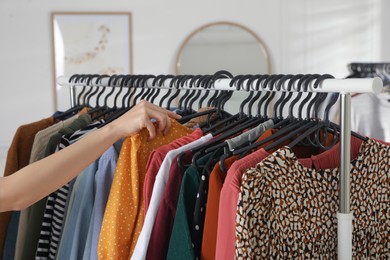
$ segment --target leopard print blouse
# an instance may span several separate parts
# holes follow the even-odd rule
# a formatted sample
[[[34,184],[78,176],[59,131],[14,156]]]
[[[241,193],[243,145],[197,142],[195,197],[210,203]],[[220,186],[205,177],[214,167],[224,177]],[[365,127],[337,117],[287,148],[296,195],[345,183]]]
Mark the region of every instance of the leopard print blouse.
[[[243,177],[238,203],[236,221],[236,243],[235,250],[237,259],[289,259],[293,258],[322,259],[337,259],[337,223],[336,214],[339,208],[339,169],[318,170],[306,168],[300,164],[290,148],[284,147],[266,158],[254,168],[247,170]],[[390,259],[390,156],[390,147],[371,139],[362,143],[358,157],[351,164],[351,210],[354,216],[353,225],[353,259]]]

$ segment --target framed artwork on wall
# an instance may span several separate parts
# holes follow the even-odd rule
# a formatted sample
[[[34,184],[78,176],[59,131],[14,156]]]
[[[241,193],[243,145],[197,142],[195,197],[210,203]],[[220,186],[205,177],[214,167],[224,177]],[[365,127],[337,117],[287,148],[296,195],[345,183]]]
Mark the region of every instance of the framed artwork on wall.
[[[131,13],[125,12],[53,12],[51,15],[53,64],[54,92],[54,105],[56,110],[67,110],[70,106],[70,96],[68,88],[59,86],[56,82],[59,76],[65,76],[69,77],[75,74],[129,74],[133,72],[132,57],[132,18]]]

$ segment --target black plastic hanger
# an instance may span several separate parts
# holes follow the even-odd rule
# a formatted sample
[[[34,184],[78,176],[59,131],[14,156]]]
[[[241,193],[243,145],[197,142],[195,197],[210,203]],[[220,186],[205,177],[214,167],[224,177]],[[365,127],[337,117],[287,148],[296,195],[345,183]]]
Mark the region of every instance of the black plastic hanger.
[[[204,154],[206,149],[219,143],[229,137],[224,134],[222,134],[216,138],[194,149],[191,149],[191,151],[193,155],[192,160],[192,164],[196,167],[197,167],[196,162],[197,159]],[[233,86],[241,77],[242,79],[242,75],[240,75],[233,78],[230,83],[230,86]],[[181,160],[180,156],[178,160]],[[237,86],[236,86],[237,88],[239,87]]]
[[[98,84],[101,80],[102,79],[106,77],[110,77],[107,75],[98,75],[96,78],[95,82],[96,88],[88,97],[87,95],[86,102],[87,106],[91,107],[97,107],[98,105],[98,96],[96,97],[95,101],[95,105],[93,106],[91,104],[91,98],[95,96],[97,94],[99,95],[100,94],[99,89],[100,91],[103,90],[104,92],[104,87],[98,85],[97,82]]]
[[[181,90],[180,87],[180,82],[183,78],[183,77],[179,75],[177,76],[176,76],[171,80],[169,88],[170,87],[172,89],[176,89],[175,93],[168,99],[167,105],[167,109],[170,110],[171,110],[171,104],[179,95]]]
[[[199,78],[197,83],[196,85],[196,89],[203,88],[203,89],[210,88],[211,88],[216,80],[230,77],[232,75],[228,72],[224,71],[220,71],[211,76],[209,75]],[[194,113],[190,115],[186,116],[179,120],[179,122],[185,122],[193,118],[194,118],[205,115],[210,115],[210,116],[215,113],[217,114],[216,119],[217,117],[219,118],[223,117],[224,113],[217,107],[218,108],[208,110],[206,111]],[[190,102],[189,107],[191,107],[196,98],[200,96],[200,90],[199,92]],[[229,94],[225,92],[220,95],[220,98],[226,98]],[[200,126],[201,128],[206,124],[210,124],[210,117],[208,117],[208,121],[203,124]],[[217,97],[212,100],[216,103],[219,101]],[[220,103],[222,106],[222,99]]]
[[[310,110],[308,106],[309,106],[310,102],[309,102],[313,94],[312,92],[307,92],[310,83],[314,80],[316,80],[321,76],[318,74],[313,74],[307,79],[303,85],[303,93],[307,94],[305,98],[304,99],[300,101],[300,103],[298,107],[298,118],[299,124],[301,128],[299,129],[307,129],[305,125],[308,124],[312,124],[310,121],[311,116],[310,115]],[[302,135],[307,137],[305,138],[299,139],[303,146],[304,145],[311,146],[315,146],[315,143],[310,140],[310,135],[306,135],[304,134]],[[303,116],[304,107],[307,103],[308,104],[307,109],[307,114],[306,112],[307,117],[305,119]],[[271,145],[270,147],[276,147],[278,143],[275,142],[274,146]],[[295,131],[299,133],[299,130]]]
[[[111,95],[115,92],[115,88],[114,84],[121,75],[113,74],[115,75],[111,75],[108,81],[107,87],[111,87],[111,91],[105,96],[103,106],[104,108],[101,113],[97,114],[96,116],[92,118],[92,121],[94,121],[98,119],[103,117],[112,112],[112,111],[108,105],[108,100]]]
[[[219,121],[216,123],[207,128],[203,128],[208,125],[203,125],[199,126],[202,128],[204,134],[205,133],[211,132],[218,128],[224,125],[226,125],[226,123],[236,121],[237,119],[241,119],[239,118],[244,115],[239,112],[238,113]],[[240,90],[240,85],[237,84],[237,82],[245,75],[238,75],[234,77],[233,77],[230,82],[229,85],[231,87],[235,86],[237,90]]]
[[[327,96],[327,93],[316,93],[314,98],[308,104],[306,112],[307,112],[306,117],[308,119],[315,120],[319,121],[318,115],[318,111],[320,107],[320,106],[325,100]],[[306,139],[300,141],[302,145],[311,146],[318,146],[317,144],[318,140],[316,140],[316,136],[312,134],[313,135],[307,135]],[[324,74],[324,75],[319,76],[314,83],[313,87],[314,89],[318,88],[319,83],[326,79],[333,78],[335,78],[333,76],[328,74]],[[311,136],[315,138],[312,140]],[[327,134],[326,132],[325,136],[326,138]]]
[[[122,96],[122,106],[121,104],[122,109],[126,110],[129,103],[129,101],[128,101],[131,97],[134,90],[134,88],[132,88],[131,81],[131,79],[135,76],[133,75],[127,75],[125,79],[124,80],[123,85],[124,83],[125,88],[127,88],[126,94]]]
[[[96,104],[94,108],[87,113],[91,115],[92,115],[96,113],[100,112],[106,109],[105,107],[100,105],[100,97],[102,96],[106,89],[106,86],[99,86],[100,83],[103,78],[111,77],[107,75],[102,75],[98,77],[95,82],[95,85],[97,85],[97,90],[101,89],[99,93],[97,95],[96,100]],[[87,102],[89,103],[89,99]]]
[[[84,84],[81,91],[76,99],[76,103],[77,102],[74,107],[72,107],[60,114],[53,117],[57,120],[62,120],[67,118],[72,115],[73,115],[78,112],[86,106],[80,101],[85,90],[87,85],[85,84]],[[78,74],[74,74],[76,75],[71,76],[69,80],[69,83],[76,83],[83,82],[85,78],[88,78],[92,75]]]
[[[287,88],[288,91],[291,91],[292,85],[301,75],[294,76],[289,74],[284,76],[279,79],[275,85],[276,90],[280,91],[281,90],[281,86],[284,85],[286,81],[291,80],[289,81],[289,85]],[[233,155],[233,151],[231,151],[225,146],[226,147],[225,154],[222,155],[219,161],[219,165],[222,172],[226,174],[228,169],[226,169],[224,161],[228,158]],[[274,107],[274,115],[273,119],[275,122],[277,117],[276,110],[278,109],[278,105],[282,103],[283,102],[287,103],[290,98],[291,98],[293,92],[289,92],[287,97],[285,100],[285,95],[282,95],[276,103]],[[269,75],[263,75],[260,77],[256,76],[257,79],[258,77],[258,81],[256,85],[256,89],[258,93],[261,93],[260,89],[260,85],[264,79],[268,78]],[[260,123],[264,121],[263,117],[259,118],[255,117],[257,121],[253,122],[259,124]],[[245,149],[248,145],[252,145],[250,143],[246,143],[241,146],[241,148],[236,148],[236,150],[239,149]],[[281,107],[280,110],[280,114],[278,118],[280,121],[282,118],[282,113],[283,107]],[[268,95],[266,95],[264,99],[261,100],[266,100],[266,99]],[[283,92],[283,94],[285,94],[288,92]]]
[[[158,82],[157,84],[161,87],[163,86],[165,81],[168,79],[172,79],[174,76],[175,75],[167,74],[169,75],[164,75]],[[162,97],[161,98],[159,104],[160,107],[165,107],[167,106],[163,106],[163,104],[166,98],[169,97],[172,91],[173,90],[169,88],[166,94]]]
[[[127,90],[126,94],[122,97],[122,108],[127,111],[128,110],[130,109],[131,104],[131,100],[136,92],[137,90],[135,86],[134,87],[134,83],[139,76],[140,75],[130,75],[125,78],[123,83]]]
[[[261,117],[260,120],[251,120],[250,119],[249,124],[242,124],[238,127],[237,128],[226,133],[226,134],[230,134],[233,135],[243,131],[244,130],[252,127],[259,124],[259,123],[264,122],[264,119],[268,119],[266,108],[264,111],[265,116]],[[263,88],[266,92],[267,90],[272,91],[276,83],[286,75],[281,74],[279,75],[270,75],[272,76],[266,78],[263,87]],[[275,95],[267,95],[266,98],[265,102],[264,107],[267,108],[269,103]],[[222,147],[223,145],[224,144],[219,145],[215,147]],[[228,145],[224,145],[224,147],[226,147],[227,152],[228,151],[227,146]],[[231,151],[230,153],[229,151],[229,155],[232,155]],[[249,143],[245,145],[250,145]],[[222,162],[220,163],[223,163],[223,159]]]
[[[306,139],[311,135],[314,134],[314,138],[315,142],[312,142],[310,139],[310,144],[315,147],[319,147],[323,149],[323,150],[327,150],[334,146],[337,142],[339,138],[338,137],[339,130],[337,129],[336,125],[327,120],[322,120],[324,121],[317,121],[319,122],[312,121],[315,123],[312,128],[307,128],[307,129],[304,133],[299,136],[292,142],[287,146],[291,148]],[[333,136],[332,142],[329,146],[325,146],[322,142],[326,142],[329,131],[330,132],[334,135]],[[321,131],[322,133],[322,138],[319,136]]]
[[[256,83],[254,87],[254,92],[255,90],[256,94],[248,104],[248,118],[249,118],[242,126],[243,129],[252,128],[252,127],[264,122],[266,118],[262,117],[259,113],[257,115],[253,116],[252,115],[253,105],[256,101],[259,103],[263,103],[270,96],[268,92],[269,91],[262,91],[267,87],[260,87],[265,84],[264,82],[268,79],[270,75],[255,75],[250,79],[249,78],[248,83],[252,84],[251,81],[256,81]],[[265,94],[262,98],[261,95],[262,93],[266,93]],[[259,102],[257,100],[260,98]]]
[[[253,89],[256,93],[256,95],[252,98],[248,104],[248,108],[247,113],[249,118],[257,117],[253,115],[252,114],[254,102],[255,104],[261,96],[263,92],[263,91],[260,90],[260,85],[262,82],[264,80],[270,76],[266,74],[267,75],[256,74],[258,75],[255,75],[247,81],[249,82],[250,81],[252,85],[252,82],[256,82],[256,83]]]
[[[269,137],[259,142],[257,142],[244,148],[235,150],[232,155],[240,155],[241,157],[245,155],[250,151],[256,149],[262,145],[279,137],[291,132],[299,127],[299,122],[295,120],[294,116],[292,111],[294,106],[299,100],[300,96],[300,92],[299,91],[297,97],[291,102],[289,109],[289,115],[287,119],[280,122],[273,127],[276,129],[280,127],[286,125],[286,126],[281,129],[277,132]],[[289,81],[287,89],[291,92],[292,87],[296,80],[298,79],[297,90],[300,91],[302,84],[312,75],[296,75]]]
[[[241,126],[234,129],[235,128],[228,130],[230,131],[221,132],[221,133],[218,137],[198,148],[193,150],[193,164],[196,164],[196,160],[201,156],[206,153],[210,152],[215,151],[223,147],[226,147],[227,144],[225,142],[221,143],[221,141],[224,141],[229,138],[246,129]],[[243,82],[248,78],[246,77],[241,77],[241,76],[236,78],[237,85],[234,81],[231,85],[235,84],[238,91],[239,90],[244,86],[242,86]],[[247,87],[248,86],[252,83],[251,82],[247,83]],[[248,89],[249,91],[249,88],[245,88]]]
[[[330,149],[332,147],[336,144],[339,138],[340,127],[336,124],[330,121],[329,120],[329,111],[332,106],[336,103],[338,98],[338,94],[333,96],[325,109],[324,115],[324,120],[318,122],[314,127],[307,130],[291,143],[287,146],[292,147],[301,142],[310,135],[314,134],[315,138],[313,143],[311,140],[310,144],[313,146],[322,148],[324,150]],[[319,77],[314,84],[314,88],[317,88],[322,81],[326,79],[333,78],[333,76],[325,74]],[[333,138],[332,143],[328,146],[324,146],[329,132],[333,134]],[[351,134],[363,140],[367,140],[367,138],[360,135],[356,133],[352,132]],[[322,95],[319,100],[315,106],[319,107],[318,103],[322,103],[325,100],[326,96]],[[320,137],[321,132],[322,136]]]
[[[98,89],[98,86],[94,91],[94,87],[95,86],[91,85],[91,80],[92,82],[94,78],[98,78],[99,76],[99,74],[94,74],[87,76],[87,78],[86,85],[90,87],[89,88],[87,92],[84,95],[83,99],[83,103],[85,106],[89,106],[89,103],[90,97],[92,93],[96,93]]]
[[[139,90],[140,90],[135,96],[132,103],[131,107],[134,107],[141,99],[141,98],[144,94],[144,93],[148,91],[148,89],[144,88],[143,85],[143,81],[145,77],[145,75],[139,75],[139,77],[134,81],[134,85],[138,91]]]
[[[190,98],[192,99],[188,101],[188,106],[185,112],[185,114],[182,118],[178,120],[178,122],[183,123],[187,122],[192,119],[201,116],[216,112],[217,110],[215,109],[211,111],[211,110],[200,112],[195,112],[192,108],[194,102],[197,101],[201,94],[202,89],[206,89],[205,85],[210,81],[211,77],[212,76],[206,75],[201,77],[195,82],[194,81],[195,86],[193,91],[195,91],[196,95]]]
[[[228,150],[228,146],[226,142],[224,142],[213,147],[206,149],[206,153],[222,148],[223,148],[225,149],[224,153],[220,158],[219,162],[219,166],[221,170],[224,174],[226,174],[228,169],[225,166],[225,160],[230,157],[234,154],[229,148]],[[258,78],[260,81],[258,84],[257,89],[259,89],[259,85],[262,79],[267,81],[265,82],[264,83],[264,89],[272,90],[275,83],[284,78],[284,81],[279,84],[281,84],[286,80],[285,75],[274,75],[277,76],[272,78],[266,77],[262,77]],[[250,121],[249,124],[245,124],[240,126],[236,131],[242,131],[244,130],[252,127],[259,124],[259,123],[264,122],[264,118],[268,118],[265,116],[263,117],[259,117],[254,120]],[[274,95],[269,95],[269,94],[265,96],[261,99],[265,101],[265,107],[269,107],[268,106],[269,101],[271,101]],[[249,143],[242,144],[241,147],[235,148],[238,149],[246,149],[246,147],[251,145],[251,143],[247,142]],[[266,116],[266,111],[264,113]]]
[[[268,120],[267,109],[274,96],[274,93],[270,95],[269,91],[264,91],[266,93],[259,101],[258,109],[257,115],[245,125],[249,128],[253,126],[257,125]],[[292,78],[292,75],[285,75],[279,74],[281,75],[275,75],[275,77],[271,78],[267,75],[260,77],[256,85],[256,89],[260,94],[262,91],[259,91],[261,85],[263,86],[262,89],[268,89],[272,90],[274,86],[276,90],[280,90],[282,85],[288,80]],[[275,123],[277,119],[275,110],[276,111],[278,106],[283,100],[284,96],[282,95],[276,102],[274,106],[274,115],[272,119]],[[259,113],[261,106],[264,102],[263,114]],[[252,106],[251,102],[249,106]],[[261,82],[264,80],[264,83]],[[285,92],[282,93],[285,94]],[[252,108],[249,109],[252,110]]]
[[[185,102],[185,113],[187,120],[193,118],[194,111],[193,106],[194,102],[198,100],[201,94],[201,89],[204,84],[203,82],[204,82],[210,77],[206,75],[201,76],[200,74],[199,76],[195,76],[190,82],[190,86],[194,86],[193,87],[194,94],[189,96]]]
[[[279,118],[283,120],[283,112],[285,105],[289,102],[293,95],[293,93],[291,90],[294,83],[305,75],[301,74],[296,74],[298,75],[294,75],[291,79],[287,79],[288,81],[288,83],[286,89],[288,93],[287,96],[282,101],[279,108]],[[284,84],[283,80],[282,82],[281,80],[280,83]]]
[[[164,76],[162,75],[156,75],[158,76],[154,76],[153,80],[152,85],[155,89],[156,90],[154,94],[154,95],[151,96],[150,101],[152,103],[154,103],[156,98],[158,97],[161,91],[161,87],[156,83]]]
[[[329,120],[329,116],[330,110],[337,101],[339,96],[339,93],[333,93],[331,99],[327,105],[324,112],[324,121],[327,122],[334,128],[340,133],[341,129],[340,125],[336,124]],[[365,136],[363,136],[353,131],[351,131],[351,135],[360,139],[364,141],[367,141],[369,138]],[[318,142],[317,145],[324,149],[328,149],[330,147],[325,147],[324,143]],[[321,131],[323,134],[322,138],[316,137],[316,140],[325,140],[324,137],[324,132],[326,131]],[[318,136],[320,135],[320,130],[319,130],[314,134]],[[339,136],[335,136],[336,139]]]
[[[186,89],[185,93],[179,98],[178,107],[180,110],[184,110],[184,102],[187,98],[193,91],[190,89]],[[186,84],[188,80],[192,79],[195,76],[193,75],[183,75],[180,85],[181,88],[183,88],[185,84]],[[191,86],[188,87],[191,88]]]
[[[144,75],[137,75],[137,76],[132,83],[134,88],[136,89],[132,100],[132,104],[130,104],[130,108],[135,106],[136,105],[147,90],[143,87],[143,82],[146,75],[142,74]]]
[[[187,96],[185,100],[183,100],[183,109],[186,113],[184,114],[192,114],[192,110],[189,105],[190,100],[196,95],[198,91],[194,89],[191,89],[196,85],[194,85],[196,81],[200,79],[203,76],[201,75],[195,75],[195,76],[191,78],[189,83],[188,86],[190,89],[191,90],[189,95]]]
[[[129,103],[128,104],[128,108],[130,109],[136,105],[141,97],[142,97],[146,90],[146,89],[142,87],[142,82],[145,76],[146,75],[136,75],[131,83],[132,83],[132,85],[135,90],[133,93],[132,100],[130,99],[128,99]]]
[[[126,76],[118,78],[115,80],[120,80],[119,86],[119,90],[115,96],[114,99],[113,104],[114,104],[112,108],[109,111],[110,115],[109,116],[105,118],[105,123],[101,126],[103,126],[113,121],[118,118],[129,110],[127,107],[123,106],[123,99],[122,102],[122,106],[118,106],[117,101],[123,89],[124,88],[128,86],[129,85],[127,85],[130,79],[130,77]],[[117,86],[117,82],[112,83],[116,86]],[[125,97],[127,95],[126,93]]]
[[[83,95],[87,88],[86,84],[83,84],[82,88],[77,97],[76,100],[77,103],[76,104],[80,106],[83,105],[82,100]],[[76,83],[81,82],[79,83],[84,83],[85,78],[89,77],[88,76],[87,74],[82,74],[75,78],[75,80]]]
[[[273,118],[274,122],[278,122],[278,121],[283,119],[281,114],[278,116],[279,107],[283,102],[284,101],[287,102],[289,98],[288,96],[287,99],[288,97],[287,101],[285,101],[286,99],[287,92],[283,91],[280,97],[275,103],[273,107],[273,115],[272,120]],[[293,77],[293,75],[289,74],[282,77],[275,86],[276,90],[279,91],[280,91],[283,84],[288,80],[292,79]],[[292,93],[291,92],[287,93],[292,95]]]
[[[238,120],[227,125],[225,127],[213,132],[213,135],[216,136],[227,131],[230,131],[226,134],[231,135],[233,135],[242,131],[248,128],[247,126],[248,122],[250,119],[247,114],[244,113],[244,108],[247,103],[252,99],[254,95],[254,91],[251,90],[250,87],[254,79],[253,80],[253,75],[246,75],[242,77],[241,77],[237,84],[238,88],[240,89],[244,89],[248,92],[250,92],[250,93],[246,99],[244,99],[240,105],[239,111],[239,115]],[[244,87],[243,83],[247,80],[247,83]]]
[[[116,85],[117,87],[119,84],[119,89],[115,96],[113,101],[113,105],[112,110],[115,111],[122,107],[118,103],[119,96],[123,93],[122,92],[126,85],[127,80],[127,75],[121,75],[121,77],[117,79],[118,80],[114,82],[115,87]],[[117,84],[117,81],[121,81],[118,84],[118,85]]]
[[[207,121],[201,124],[200,123],[200,128],[210,127],[213,122],[214,124],[214,122],[225,118],[231,116],[230,114],[225,111],[224,110],[224,106],[228,99],[232,96],[232,92],[230,91],[217,91],[214,94],[209,100],[207,104],[208,107],[212,106],[216,108],[218,113],[214,114],[210,113],[209,114]],[[213,74],[211,78],[207,82],[205,85],[208,86],[205,88],[215,88],[214,83],[215,85],[215,82],[221,79],[232,79],[233,75],[229,72],[225,70],[220,70]],[[211,115],[215,115],[212,118]],[[217,94],[217,96],[214,95]]]
[[[285,75],[284,74],[280,74],[278,75],[273,75],[268,78],[264,84],[266,88],[267,88],[272,91],[271,93],[264,102],[263,107],[263,111],[262,115],[265,121],[269,119],[268,114],[269,105],[270,103],[273,99],[275,97],[276,93],[273,89],[276,88],[277,84]]]
[[[275,141],[271,144],[264,148],[268,151],[277,147],[286,141],[294,137],[300,133],[300,137],[295,139],[292,144],[298,143],[308,137],[309,128],[313,130],[317,128],[316,127],[317,122],[309,120],[310,118],[303,119],[302,114],[303,106],[310,100],[310,95],[307,95],[304,99],[299,106],[298,111],[298,123],[294,125],[294,130],[282,137]],[[302,85],[303,87],[302,92],[299,85],[298,88],[299,93],[307,92],[309,84],[313,81],[319,78],[321,76],[319,74],[315,74],[307,76]],[[296,140],[300,140],[298,141],[295,143]],[[303,95],[299,95],[300,97]]]
[[[211,88],[213,81],[214,76],[212,75],[207,75],[207,79],[203,82],[202,88],[204,89],[202,97],[199,99],[198,104],[198,110],[203,107],[203,103],[209,95],[210,91],[209,89]]]
[[[121,81],[122,86],[124,86],[128,88],[128,90],[126,94],[122,97],[122,105],[120,109],[118,109],[106,119],[104,123],[99,126],[101,127],[113,121],[118,118],[129,110],[129,105],[132,94],[134,94],[135,90],[136,89],[132,87],[131,82],[133,80],[137,77],[133,75],[128,75]]]
[[[155,76],[151,74],[147,75],[144,75],[141,86],[142,88],[146,88],[147,89],[145,93],[141,96],[140,100],[145,100],[150,101],[151,97],[153,96],[156,91],[156,88],[153,88],[147,87],[147,84],[148,80],[156,78],[155,77]]]

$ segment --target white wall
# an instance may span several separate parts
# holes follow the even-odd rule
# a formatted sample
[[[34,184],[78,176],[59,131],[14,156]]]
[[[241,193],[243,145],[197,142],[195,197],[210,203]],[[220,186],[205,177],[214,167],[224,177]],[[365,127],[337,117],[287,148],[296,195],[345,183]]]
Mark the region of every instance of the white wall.
[[[390,58],[390,51],[386,50],[390,39],[386,31],[387,11],[384,7],[389,7],[389,3],[383,0],[353,0],[343,1],[297,0],[293,1],[285,0],[208,1],[204,0],[190,1],[169,0],[165,1],[143,1],[139,0],[127,1],[115,0],[111,1],[39,0],[0,0],[0,109],[0,160],[6,156],[6,151],[18,126],[46,117],[54,112],[50,20],[50,11],[130,11],[133,16],[133,56],[134,73],[166,74],[174,72],[176,53],[181,43],[188,34],[203,24],[222,20],[240,23],[257,33],[264,41],[270,51],[274,73],[330,73],[339,78],[347,75],[346,64],[352,61],[376,61]]]

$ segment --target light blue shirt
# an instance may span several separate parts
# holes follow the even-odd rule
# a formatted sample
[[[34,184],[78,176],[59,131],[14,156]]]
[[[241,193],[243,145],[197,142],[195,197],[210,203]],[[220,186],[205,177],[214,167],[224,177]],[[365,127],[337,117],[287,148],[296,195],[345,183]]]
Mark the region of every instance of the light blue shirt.
[[[56,259],[82,259],[87,238],[95,197],[95,180],[94,182],[95,174],[98,169],[98,159],[96,161],[90,164],[76,179],[71,195],[68,207],[67,215],[60,243]]]
[[[91,259],[95,260],[98,259],[97,250],[100,232],[102,226],[102,222],[114,175],[120,150],[123,142],[123,139],[117,142],[112,146],[100,157],[99,161],[98,170],[95,175],[95,181],[96,191],[92,215],[89,227],[88,234],[83,257],[82,259],[86,260]]]

